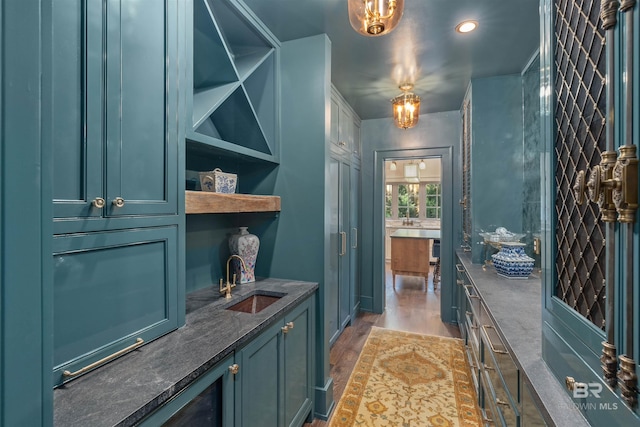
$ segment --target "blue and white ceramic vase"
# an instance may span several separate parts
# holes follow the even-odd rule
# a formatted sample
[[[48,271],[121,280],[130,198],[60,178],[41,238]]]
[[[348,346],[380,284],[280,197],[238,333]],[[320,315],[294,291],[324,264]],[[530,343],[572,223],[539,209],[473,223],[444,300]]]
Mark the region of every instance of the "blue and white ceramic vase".
[[[507,242],[502,242],[500,251],[492,256],[493,264],[497,271],[498,275],[512,279],[527,279],[533,270],[534,263],[534,259],[526,255],[524,251],[525,243]]]
[[[233,260],[236,277],[240,284],[255,282],[255,266],[260,243],[259,238],[255,235],[248,232],[248,227],[239,227],[239,233],[231,236],[229,240],[229,248],[231,253],[240,256],[244,261],[246,269],[242,269],[242,263],[235,258]]]

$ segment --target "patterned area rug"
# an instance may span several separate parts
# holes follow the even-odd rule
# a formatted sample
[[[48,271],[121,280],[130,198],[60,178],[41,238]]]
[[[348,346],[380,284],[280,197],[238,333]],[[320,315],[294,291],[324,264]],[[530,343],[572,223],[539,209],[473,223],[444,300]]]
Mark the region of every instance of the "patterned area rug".
[[[459,427],[482,426],[481,417],[462,340],[458,339],[416,334],[373,327],[330,422],[329,427],[365,426],[370,427],[416,427],[420,426]]]

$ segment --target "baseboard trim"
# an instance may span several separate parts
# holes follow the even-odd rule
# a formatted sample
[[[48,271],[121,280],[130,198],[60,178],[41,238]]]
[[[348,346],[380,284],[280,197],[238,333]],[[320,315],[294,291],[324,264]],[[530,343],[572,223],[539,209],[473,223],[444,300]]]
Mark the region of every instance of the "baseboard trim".
[[[325,421],[328,420],[335,406],[335,403],[333,395],[333,379],[329,378],[326,384],[322,387],[315,387],[315,411],[314,415],[315,417]]]

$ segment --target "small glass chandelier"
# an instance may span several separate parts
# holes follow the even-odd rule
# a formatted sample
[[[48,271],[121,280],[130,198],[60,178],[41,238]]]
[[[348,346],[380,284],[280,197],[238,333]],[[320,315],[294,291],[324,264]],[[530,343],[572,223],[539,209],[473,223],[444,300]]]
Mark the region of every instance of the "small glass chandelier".
[[[407,83],[400,86],[400,89],[404,92],[393,99],[392,98],[394,122],[398,128],[406,129],[414,127],[418,122],[420,111],[420,97],[409,91],[413,90],[413,84]]]
[[[392,31],[398,24],[403,14],[404,0],[348,0],[349,19],[352,27],[359,33],[366,36],[378,36],[386,34]]]

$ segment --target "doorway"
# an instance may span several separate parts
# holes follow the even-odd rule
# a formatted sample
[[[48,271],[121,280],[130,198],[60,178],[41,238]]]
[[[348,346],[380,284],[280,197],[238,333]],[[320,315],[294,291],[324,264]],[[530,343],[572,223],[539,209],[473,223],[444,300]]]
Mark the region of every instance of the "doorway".
[[[453,158],[452,147],[417,149],[375,151],[374,189],[374,205],[373,220],[374,224],[373,243],[374,266],[373,277],[374,281],[373,294],[374,311],[382,313],[387,304],[386,276],[387,272],[386,251],[387,226],[387,214],[402,225],[400,214],[409,215],[409,222],[413,219],[415,228],[416,222],[433,225],[439,223],[440,237],[440,282],[438,286],[440,294],[440,319],[445,323],[454,323],[453,293],[455,288],[453,284],[453,232],[454,216],[458,215],[453,208]],[[391,199],[389,200],[387,188],[387,175],[391,176],[391,164],[396,161],[396,175],[400,168],[401,179],[406,179],[405,175],[412,177],[414,166],[420,171],[420,160],[431,160],[439,165],[440,180],[430,184],[437,184],[439,207],[438,212],[429,211],[429,215],[438,215],[437,222],[427,217],[426,193],[428,188],[421,189],[420,172],[418,172],[418,178],[417,187],[411,187],[418,193],[413,202],[422,205],[420,194],[423,190],[424,210],[424,221],[419,209],[413,209],[412,205],[403,201],[411,196],[403,196],[403,200],[398,201],[397,212],[394,219],[393,208],[393,200],[394,190],[392,185],[391,192]],[[402,280],[425,279],[409,276],[402,276]],[[397,187],[396,194],[409,189]],[[405,173],[405,164],[414,165]],[[391,203],[391,213],[387,208]],[[433,170],[439,170],[434,165]]]

